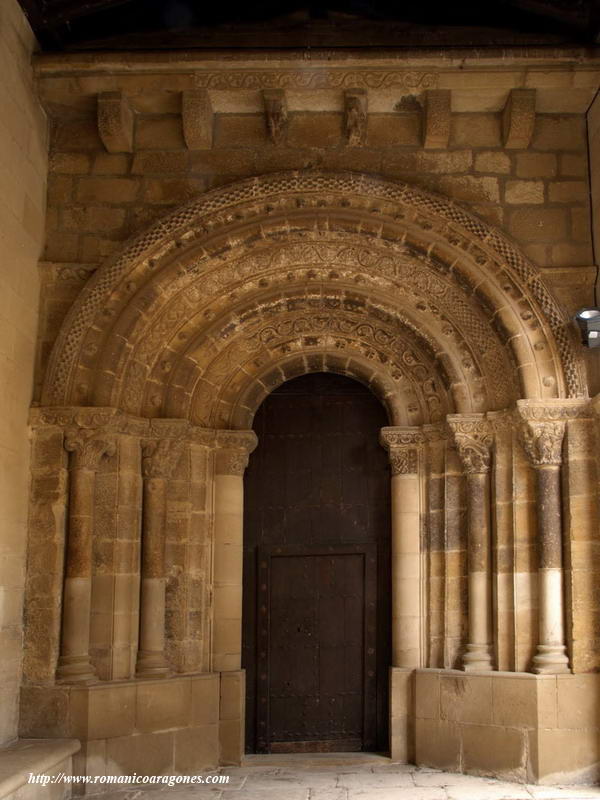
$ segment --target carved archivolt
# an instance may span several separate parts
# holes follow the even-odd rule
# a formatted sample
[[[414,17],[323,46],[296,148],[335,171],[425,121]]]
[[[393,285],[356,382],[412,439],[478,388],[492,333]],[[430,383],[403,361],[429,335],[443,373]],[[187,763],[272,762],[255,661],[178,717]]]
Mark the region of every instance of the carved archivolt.
[[[580,351],[560,310],[534,269],[499,232],[447,201],[408,186],[362,175],[302,172],[267,176],[244,181],[206,194],[161,221],[94,274],[68,316],[52,354],[42,401],[47,405],[92,405],[117,407],[142,416],[189,416],[198,405],[198,392],[212,392],[216,419],[220,402],[232,408],[262,372],[287,360],[296,351],[330,354],[340,350],[372,365],[360,379],[391,385],[395,374],[410,383],[424,410],[421,423],[439,419],[424,396],[427,378],[440,411],[477,412],[508,407],[518,396],[548,398],[585,395]],[[430,375],[416,378],[419,359]],[[518,373],[524,381],[520,387],[513,382]],[[409,351],[416,364],[405,361]],[[249,371],[244,382],[239,369]]]

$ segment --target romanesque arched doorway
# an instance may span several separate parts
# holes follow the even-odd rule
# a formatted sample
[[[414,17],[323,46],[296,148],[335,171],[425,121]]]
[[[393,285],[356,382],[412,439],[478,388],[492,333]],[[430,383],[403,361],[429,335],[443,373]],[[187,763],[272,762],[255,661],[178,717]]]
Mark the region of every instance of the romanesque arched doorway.
[[[387,414],[375,396],[359,382],[331,373],[313,373],[287,381],[263,401],[252,424],[259,441],[245,474],[243,636],[242,665],[246,672],[246,752],[302,752],[388,750],[388,691],[391,644],[389,461],[379,442],[379,430],[387,424]]]
[[[335,373],[359,380],[381,399],[390,423],[380,434],[391,463],[391,600],[390,751],[394,759],[440,764],[458,769],[487,768],[497,740],[518,739],[504,772],[542,774],[548,767],[532,762],[529,731],[544,727],[536,683],[548,674],[567,676],[557,686],[570,688],[569,671],[587,668],[587,642],[595,628],[575,615],[583,584],[576,585],[577,537],[594,538],[592,471],[579,463],[594,456],[582,355],[573,328],[536,269],[503,234],[447,200],[403,184],[365,175],[306,172],[276,174],[244,181],[206,193],[153,226],[95,273],[68,314],[48,364],[40,409],[33,409],[34,447],[31,525],[33,548],[30,552],[27,608],[35,611],[27,628],[23,719],[34,719],[42,701],[58,703],[70,713],[60,731],[98,743],[118,761],[125,745],[139,748],[147,731],[160,737],[167,722],[168,737],[208,744],[203,763],[238,763],[244,750],[244,672],[242,668],[243,474],[258,439],[250,427],[261,402],[283,383],[306,373]],[[160,720],[123,717],[110,730],[96,714],[108,704],[146,709],[149,696],[165,712]],[[480,724],[479,686],[493,696],[500,709]],[[531,723],[511,714],[524,692],[534,706]],[[26,736],[46,735],[44,725],[31,723]],[[90,720],[83,732],[69,720]],[[86,715],[69,710],[86,703]],[[488,746],[476,749],[485,732]]]

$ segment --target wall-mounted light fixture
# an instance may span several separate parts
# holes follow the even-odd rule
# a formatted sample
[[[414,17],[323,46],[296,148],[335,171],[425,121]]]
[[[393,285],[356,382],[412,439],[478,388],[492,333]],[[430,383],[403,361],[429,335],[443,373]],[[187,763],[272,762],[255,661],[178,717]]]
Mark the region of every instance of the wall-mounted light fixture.
[[[592,348],[600,347],[600,308],[583,308],[578,311],[575,316],[582,338],[582,344],[587,347]]]

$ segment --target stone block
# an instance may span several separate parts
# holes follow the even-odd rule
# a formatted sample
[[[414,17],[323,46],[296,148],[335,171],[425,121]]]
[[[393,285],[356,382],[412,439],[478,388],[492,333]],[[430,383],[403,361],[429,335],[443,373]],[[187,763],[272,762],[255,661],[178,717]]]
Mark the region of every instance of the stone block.
[[[174,732],[174,771],[178,773],[191,774],[216,767],[219,763],[219,728],[216,724],[190,728]]]
[[[49,159],[48,170],[56,174],[68,174],[83,175],[89,173],[92,158],[89,153],[66,152],[68,153],[55,152],[50,155]]]
[[[94,161],[92,171],[93,174],[106,175],[112,175],[116,176],[126,174],[129,170],[129,166],[131,159],[131,155],[124,153],[117,154],[101,153],[97,153],[94,157]]]
[[[306,147],[325,148],[338,147],[342,142],[342,123],[343,119],[341,114],[320,112],[322,113],[298,113],[290,114],[288,126],[287,143],[288,147]]]
[[[555,208],[526,208],[522,209],[515,209],[509,216],[509,231],[519,241],[542,242],[558,242],[566,237],[567,229],[567,215],[563,209]]]
[[[511,172],[512,166],[510,156],[501,151],[495,151],[486,151],[475,154],[475,171],[484,173],[507,174]]]
[[[549,183],[549,202],[563,203],[584,202],[588,200],[588,186],[586,182],[582,181],[557,181]]]
[[[516,175],[520,178],[553,177],[557,171],[557,156],[551,153],[518,153],[516,156]]]
[[[454,147],[492,148],[501,146],[501,129],[500,118],[498,114],[452,114],[450,145]]]
[[[74,688],[72,692],[72,706],[75,710],[79,705],[85,727],[84,732],[75,734],[86,739],[106,739],[123,736],[133,733],[135,718],[135,702],[136,690],[134,684],[118,684],[114,685],[98,684],[90,687]]]
[[[219,763],[222,765],[239,765],[242,760],[244,752],[244,720],[232,719],[230,720],[221,720],[219,724]]]
[[[91,177],[80,179],[77,188],[77,199],[82,202],[104,202],[117,204],[132,202],[136,197],[138,191],[139,185],[137,180],[130,178]]]
[[[266,134],[264,118],[261,114],[216,114],[215,119],[214,144],[215,149],[252,149],[264,147],[266,140]]]
[[[368,146],[372,148],[383,147],[419,146],[420,142],[421,128],[421,119],[419,113],[401,114],[375,114],[369,114],[369,124],[367,136]]]
[[[535,780],[541,783],[552,784],[563,784],[596,781],[600,775],[600,743],[597,730],[556,730],[540,729],[529,734],[531,758]]]
[[[191,711],[191,681],[186,678],[169,678],[158,681],[138,682],[135,709],[135,728],[142,733],[148,733],[189,726]]]
[[[239,669],[238,671],[222,672],[220,678],[220,694],[219,717],[222,720],[232,720],[243,719],[245,706],[245,671]]]
[[[523,205],[540,204],[544,203],[544,185],[543,181],[537,180],[508,180],[505,185],[505,202],[512,205],[518,204]]]
[[[600,674],[580,674],[578,675],[565,675],[557,676],[556,683],[557,688],[558,728],[563,729],[584,729],[597,730],[600,726],[600,719],[598,713],[598,707],[600,700]]]
[[[173,740],[174,736],[173,732],[162,732],[164,733],[143,734],[111,739],[106,742],[106,773],[114,775],[161,775],[170,774],[174,771],[173,756],[174,744]]]
[[[532,143],[533,150],[548,151],[577,150],[584,151],[586,146],[585,119],[584,115],[541,115],[537,114]]]
[[[69,691],[68,687],[50,686],[43,687],[29,686],[21,687],[20,706],[19,735],[24,738],[67,738],[72,735],[70,725]]]
[[[535,676],[528,676],[521,674],[515,674],[514,676],[494,675],[491,682],[492,694],[492,724],[503,726],[535,728],[538,723],[538,681]]]
[[[440,719],[465,723],[490,723],[492,719],[492,677],[473,675],[449,675],[440,673]]]
[[[526,777],[524,765],[526,763],[528,742],[526,732],[513,728],[473,725],[463,725],[460,730],[460,734],[462,742],[462,765],[466,772],[523,781]]]
[[[137,120],[135,135],[135,150],[172,150],[185,149],[186,145],[183,136],[182,122],[180,114],[171,116],[141,117]]]
[[[415,678],[415,703],[416,715],[421,718],[430,719],[440,719],[440,673],[436,670],[417,670]]]
[[[131,174],[158,175],[163,174],[170,175],[183,174],[187,172],[188,168],[188,153],[184,151],[146,151],[135,154],[131,169]]]
[[[191,725],[198,726],[210,725],[218,722],[219,716],[220,692],[220,683],[218,674],[209,674],[201,676],[193,677],[191,681],[192,702],[191,709]]]
[[[429,719],[417,718],[415,725],[415,738],[416,744],[415,759],[417,766],[426,766],[449,771],[458,771],[460,767],[460,739],[458,727],[455,723]]]
[[[561,176],[570,177],[586,177],[588,173],[588,160],[586,155],[565,154],[560,156],[559,163]]]

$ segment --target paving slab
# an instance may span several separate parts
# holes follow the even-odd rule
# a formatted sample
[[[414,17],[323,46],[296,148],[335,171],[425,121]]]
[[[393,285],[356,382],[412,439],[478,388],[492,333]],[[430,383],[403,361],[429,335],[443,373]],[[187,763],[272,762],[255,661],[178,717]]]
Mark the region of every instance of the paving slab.
[[[600,800],[600,786],[544,786],[510,783],[483,777],[470,776],[403,764],[395,764],[385,757],[359,754],[316,754],[318,755],[252,756],[239,767],[223,767],[210,773],[230,776],[230,784],[146,789],[131,788],[92,796],[91,800]]]

